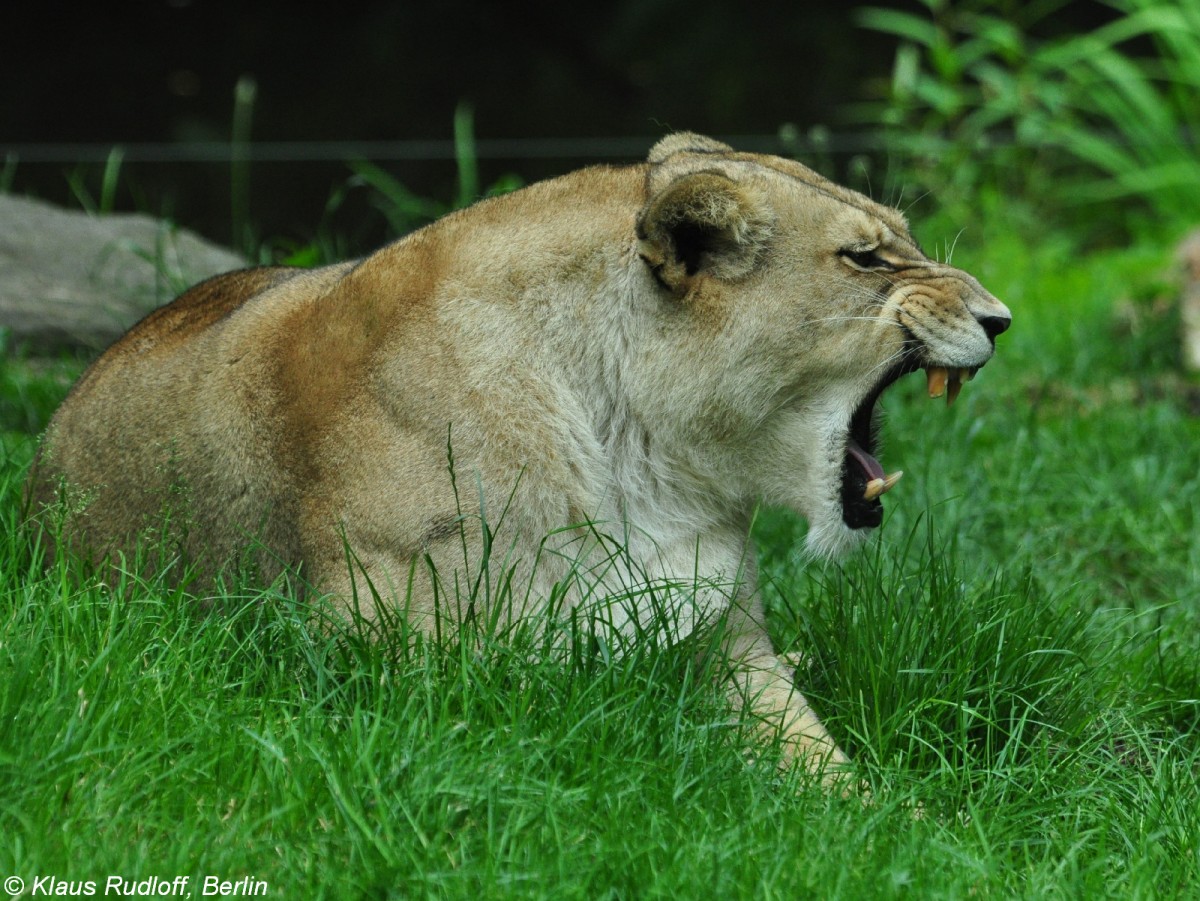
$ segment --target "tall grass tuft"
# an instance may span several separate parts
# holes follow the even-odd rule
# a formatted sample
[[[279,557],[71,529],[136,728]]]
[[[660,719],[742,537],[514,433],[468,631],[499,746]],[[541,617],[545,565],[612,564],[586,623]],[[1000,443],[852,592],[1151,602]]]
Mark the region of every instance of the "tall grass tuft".
[[[469,104],[462,103],[456,108],[453,121],[456,173],[454,196],[449,202],[417,194],[384,168],[367,160],[352,160],[349,165],[354,174],[350,187],[366,187],[371,193],[371,203],[385,216],[392,234],[400,236],[428,223],[451,211],[468,206],[481,198],[506,193],[521,187],[523,181],[514,174],[504,175],[482,190],[475,146],[473,109]]]
[[[94,197],[88,187],[87,169],[82,165],[66,173],[66,180],[74,198],[84,210],[93,215],[105,215],[113,212],[116,205],[116,198],[124,160],[124,149],[115,146],[108,154],[100,178],[99,198]],[[4,193],[8,190],[0,179],[0,193]],[[15,157],[10,157],[14,169],[15,171]]]
[[[1113,694],[1097,676],[1107,661],[1098,653],[1097,628],[1090,618],[1042,590],[1032,572],[1014,578],[997,571],[988,581],[968,580],[959,570],[956,549],[939,545],[939,537],[928,521],[915,527],[902,547],[886,552],[882,543],[860,558],[810,576],[807,592],[779,589],[777,604],[803,658],[798,679],[819,699],[842,698],[835,719],[846,733],[852,756],[881,766],[962,775],[965,790],[977,772],[1023,764],[1049,746],[1065,752],[1085,735],[1088,725],[1108,707]]]
[[[230,201],[232,240],[233,246],[239,250],[249,254],[257,243],[250,215],[251,131],[254,107],[257,96],[257,82],[252,76],[242,75],[234,87],[230,147]]]

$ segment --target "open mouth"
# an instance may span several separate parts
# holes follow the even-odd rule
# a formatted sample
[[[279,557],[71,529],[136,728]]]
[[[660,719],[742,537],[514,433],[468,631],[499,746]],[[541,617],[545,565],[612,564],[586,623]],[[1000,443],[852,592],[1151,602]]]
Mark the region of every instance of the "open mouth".
[[[878,527],[882,522],[883,506],[880,498],[900,480],[904,472],[898,471],[888,474],[874,455],[877,449],[878,429],[876,405],[885,390],[899,378],[922,367],[914,362],[901,362],[884,376],[876,387],[869,393],[852,414],[847,435],[842,473],[841,495],[843,522],[851,529]],[[980,367],[954,368],[937,365],[925,365],[930,398],[945,396],[947,405],[951,405],[960,393],[963,383],[970,380]]]

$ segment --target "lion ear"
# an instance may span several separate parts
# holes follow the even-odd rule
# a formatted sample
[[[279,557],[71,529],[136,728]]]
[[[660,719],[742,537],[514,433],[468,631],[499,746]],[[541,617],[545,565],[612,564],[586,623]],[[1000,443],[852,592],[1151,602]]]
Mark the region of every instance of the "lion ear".
[[[684,294],[694,279],[705,275],[725,280],[734,280],[744,277],[755,267],[770,237],[773,216],[765,195],[755,186],[736,181],[720,172],[702,171],[682,176],[651,197],[638,218],[639,252],[659,281],[677,294]]]
[[[706,153],[733,153],[734,149],[730,146],[714,139],[691,132],[678,132],[660,139],[650,150],[647,161],[653,164],[660,164],[676,154],[685,153],[701,154]]]

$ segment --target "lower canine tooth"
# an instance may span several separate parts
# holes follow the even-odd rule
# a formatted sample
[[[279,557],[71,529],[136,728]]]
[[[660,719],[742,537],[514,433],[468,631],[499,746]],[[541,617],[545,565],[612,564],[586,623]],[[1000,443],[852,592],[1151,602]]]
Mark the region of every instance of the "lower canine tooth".
[[[947,406],[953,405],[958,396],[962,387],[962,381],[958,378],[956,373],[954,378],[949,381],[946,399]]]

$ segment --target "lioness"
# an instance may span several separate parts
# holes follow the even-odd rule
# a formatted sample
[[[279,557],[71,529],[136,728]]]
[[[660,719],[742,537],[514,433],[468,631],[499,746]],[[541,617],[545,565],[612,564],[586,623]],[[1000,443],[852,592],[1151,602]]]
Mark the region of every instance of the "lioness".
[[[644,164],[586,169],[460,210],[358,261],[309,270],[267,266],[207,280],[144,319],[93,364],[54,415],[31,484],[36,501],[72,498],[63,534],[100,556],[128,551],[169,505],[174,508],[184,549],[214,566],[255,546],[266,571],[285,569],[373,617],[378,603],[395,604],[418,627],[467,608],[501,604],[512,617],[584,606],[628,635],[664,611],[678,636],[712,613],[728,613],[734,701],[783,736],[786,753],[832,783],[847,760],[796,689],[763,629],[748,527],[759,501],[795,509],[809,521],[808,548],[825,557],[849,550],[882,521],[881,495],[896,483],[876,458],[875,402],[898,377],[925,368],[931,394],[950,397],[989,359],[1011,313],[968,274],[925,257],[900,214],[784,158],[745,153],[686,132],[659,141]]]

